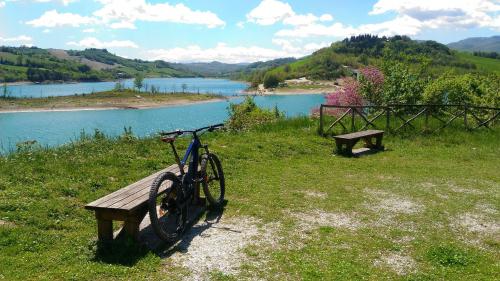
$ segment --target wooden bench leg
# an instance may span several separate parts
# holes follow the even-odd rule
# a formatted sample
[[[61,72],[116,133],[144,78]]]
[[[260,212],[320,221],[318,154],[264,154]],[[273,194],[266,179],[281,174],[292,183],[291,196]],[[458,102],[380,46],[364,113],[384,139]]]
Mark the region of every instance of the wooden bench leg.
[[[340,154],[342,154],[342,148],[343,144],[341,142],[337,141],[336,142],[336,149],[335,153]]]
[[[127,217],[127,218],[124,222],[123,229],[122,227],[122,232],[126,235],[136,240],[139,238],[139,231],[140,225],[145,216],[147,212],[147,208],[143,208]]]
[[[382,145],[383,135],[379,135],[378,137],[377,135],[376,142],[376,148],[382,150],[384,150],[384,146]]]
[[[99,241],[109,241],[113,240],[113,227],[112,220],[104,219],[102,218],[98,212],[96,212],[97,225],[98,231],[98,237]]]

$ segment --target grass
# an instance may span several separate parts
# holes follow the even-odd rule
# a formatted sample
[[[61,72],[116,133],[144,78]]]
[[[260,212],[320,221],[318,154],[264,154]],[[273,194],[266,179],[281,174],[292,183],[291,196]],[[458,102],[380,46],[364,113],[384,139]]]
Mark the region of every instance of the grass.
[[[278,223],[279,227],[274,236],[282,238],[272,247],[265,243],[248,246],[244,251],[248,256],[238,276],[231,276],[219,271],[210,272],[211,280],[236,280],[248,278],[306,280],[491,280],[498,274],[500,247],[498,232],[487,232],[479,225],[475,232],[462,224],[465,215],[482,217],[482,226],[496,225],[498,231],[500,192],[499,129],[472,133],[446,130],[440,135],[400,137],[390,135],[383,141],[388,151],[356,159],[332,156],[333,142],[316,134],[317,120],[293,119],[261,127],[245,133],[213,133],[202,138],[222,159],[227,181],[226,197],[228,201],[224,214],[225,218],[251,216],[265,223]],[[60,148],[18,152],[0,159],[0,247],[0,277],[7,280],[34,279],[79,279],[83,280],[146,279],[155,280],[169,278],[176,280],[185,279],[186,270],[153,253],[130,243],[103,251],[95,244],[96,228],[94,214],[83,209],[85,204],[146,176],[172,163],[172,156],[166,146],[156,139],[139,140],[127,137],[111,140],[98,136]],[[303,229],[296,217],[318,211],[327,214],[343,214],[359,222],[359,228],[348,228],[325,225]],[[412,268],[399,275],[385,257],[406,257],[413,262]],[[411,202],[415,212],[382,209],[388,198],[396,198],[398,202]],[[188,141],[180,138],[179,149],[185,149]],[[311,192],[325,194],[322,198],[311,196]]]
[[[478,68],[478,69],[486,72],[490,72],[498,74],[500,74],[500,60],[496,59],[487,58],[476,56],[470,53],[463,52],[459,52],[458,54],[459,58],[460,58],[466,61],[474,63]]]
[[[88,94],[69,96],[50,97],[40,98],[0,98],[0,110],[44,109],[84,108],[107,108],[111,107],[116,108],[150,107],[173,104],[177,104],[201,101],[205,101],[213,99],[220,98],[219,96],[204,94],[174,93],[170,94],[162,93],[157,93],[139,92],[132,90],[125,90],[121,91],[110,91]]]

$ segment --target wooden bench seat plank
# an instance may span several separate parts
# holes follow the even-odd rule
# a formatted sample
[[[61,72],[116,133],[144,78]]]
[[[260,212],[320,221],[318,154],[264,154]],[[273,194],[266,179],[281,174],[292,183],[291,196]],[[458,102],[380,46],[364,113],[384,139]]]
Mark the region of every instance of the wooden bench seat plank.
[[[370,136],[374,136],[379,135],[384,133],[384,131],[378,130],[365,130],[367,131],[362,131],[353,133],[335,136],[332,138],[337,139],[342,139],[349,140],[361,138]]]
[[[96,200],[86,205],[86,208],[91,207],[97,207],[101,205],[107,201],[119,196],[121,196],[132,190],[134,190],[139,185],[143,184],[143,183],[148,181],[152,177],[156,176],[161,173],[164,172],[168,171],[170,167],[169,168],[162,170],[139,181],[129,185],[129,186],[125,187],[107,195]]]
[[[364,130],[366,131],[361,131],[348,134],[340,135],[333,137],[336,143],[337,149],[336,148],[337,153],[344,154],[351,156],[353,155],[352,150],[353,148],[359,140],[363,139],[365,143],[365,147],[373,149],[383,150],[384,148],[382,144],[382,139],[385,131],[377,130]],[[376,141],[375,145],[372,141],[374,137]],[[345,145],[345,149],[343,148]]]
[[[106,207],[122,200],[142,190],[146,187],[149,188],[156,177],[160,174],[164,172],[171,172],[178,173],[179,170],[177,165],[173,165],[169,167],[160,171],[141,180],[126,187],[116,191],[110,194],[90,203],[84,207],[88,209],[102,208],[106,208]]]
[[[138,207],[149,199],[149,195],[150,189],[152,182],[146,187],[148,188],[144,188],[138,192],[120,201],[108,206],[107,208],[114,209],[133,210]],[[167,186],[162,186],[160,189],[159,193],[163,193],[166,190]],[[187,173],[187,166],[185,166],[185,170]]]

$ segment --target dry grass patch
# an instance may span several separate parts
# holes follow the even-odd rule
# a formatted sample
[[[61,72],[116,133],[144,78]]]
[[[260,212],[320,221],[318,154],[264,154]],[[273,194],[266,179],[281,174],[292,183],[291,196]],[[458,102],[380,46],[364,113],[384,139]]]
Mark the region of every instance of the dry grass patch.
[[[370,198],[375,200],[376,202],[369,205],[368,208],[379,213],[382,212],[392,214],[413,214],[418,213],[422,211],[424,207],[423,206],[412,201],[410,199],[393,194],[387,192],[368,190],[367,193],[369,194]]]
[[[322,210],[315,210],[310,212],[300,213],[291,213],[290,215],[298,221],[298,230],[302,232],[309,232],[319,227],[326,227],[341,228],[353,230],[357,229],[363,224],[357,219],[355,214],[340,213],[336,213],[326,212]]]
[[[416,267],[416,263],[414,259],[410,256],[402,253],[388,252],[390,253],[385,253],[380,256],[380,258],[374,261],[374,266],[379,267],[385,267],[390,269],[399,275],[406,275],[415,271]]]
[[[303,192],[306,197],[309,197],[317,199],[326,199],[328,195],[327,193],[323,192],[312,191],[308,190]]]

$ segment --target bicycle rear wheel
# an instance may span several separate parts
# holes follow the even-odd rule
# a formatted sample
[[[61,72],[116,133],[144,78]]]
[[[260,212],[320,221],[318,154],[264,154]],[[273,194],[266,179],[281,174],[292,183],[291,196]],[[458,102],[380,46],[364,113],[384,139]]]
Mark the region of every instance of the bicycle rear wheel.
[[[153,229],[159,238],[167,242],[173,242],[178,239],[184,230],[186,222],[186,214],[187,212],[185,204],[182,204],[182,196],[181,183],[176,175],[172,173],[162,173],[156,178],[151,187],[149,197],[149,215]]]
[[[225,181],[221,163],[219,159],[215,154],[210,153],[202,155],[201,166],[201,170],[202,182],[204,193],[211,206],[219,208],[223,205],[224,198],[225,192]]]

